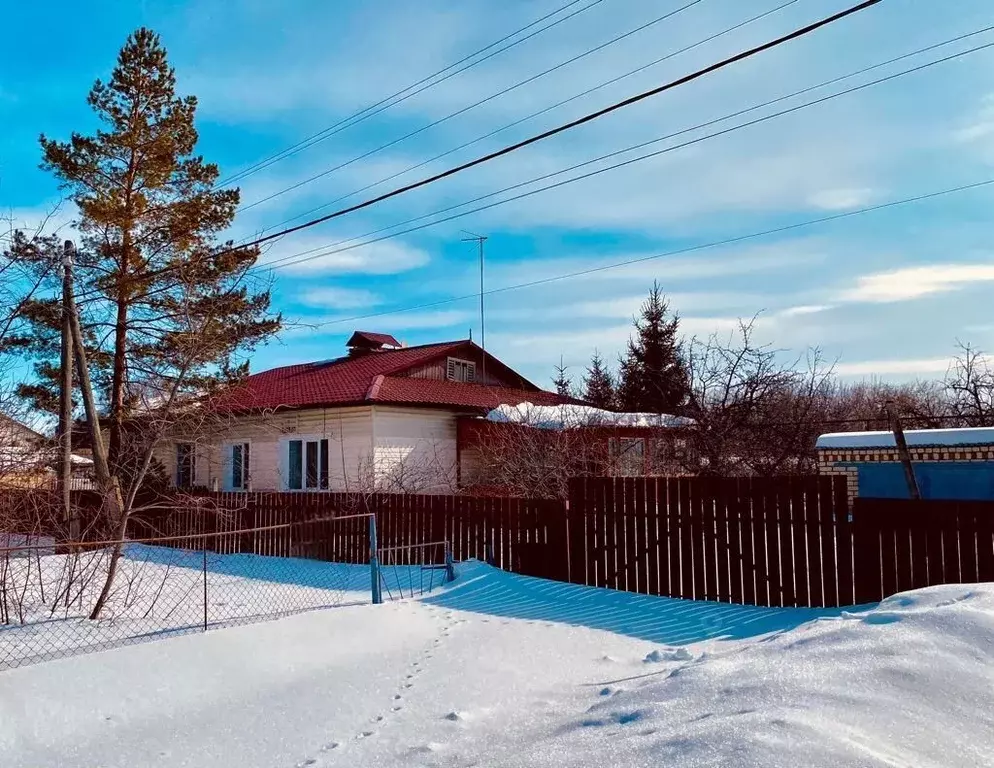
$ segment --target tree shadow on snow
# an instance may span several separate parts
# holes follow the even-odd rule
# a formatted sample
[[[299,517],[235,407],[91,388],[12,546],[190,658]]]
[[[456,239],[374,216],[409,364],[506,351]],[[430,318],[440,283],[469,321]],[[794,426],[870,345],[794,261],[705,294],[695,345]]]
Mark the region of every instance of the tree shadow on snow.
[[[510,618],[554,622],[608,631],[660,644],[679,645],[713,639],[741,639],[791,629],[806,622],[823,617],[837,617],[853,608],[812,609],[808,608],[764,608],[651,596],[613,590],[588,587],[511,574],[478,562],[471,562],[460,565],[458,579],[449,589],[423,599],[424,603],[446,608]]]

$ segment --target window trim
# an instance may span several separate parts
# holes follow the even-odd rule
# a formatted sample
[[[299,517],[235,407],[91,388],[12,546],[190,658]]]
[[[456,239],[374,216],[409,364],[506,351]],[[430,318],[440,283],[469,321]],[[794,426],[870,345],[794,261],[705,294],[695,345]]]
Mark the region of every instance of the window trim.
[[[446,379],[452,381],[463,383],[476,383],[476,362],[474,361],[453,357],[447,357],[446,362]],[[456,376],[456,369],[461,366],[465,368],[467,375],[461,379]]]
[[[197,469],[197,446],[195,442],[189,441],[177,441],[175,444],[175,463],[174,484],[176,488],[191,488],[196,485]],[[180,446],[190,449],[187,455],[189,462],[189,482],[185,484],[181,484]]]
[[[251,464],[252,452],[251,448],[252,442],[246,439],[225,440],[222,444],[222,489],[226,491],[248,491],[251,487]],[[242,467],[241,485],[237,487],[234,484],[234,450],[236,446],[243,448],[243,456],[247,453],[247,457],[243,457],[241,463]]]
[[[331,439],[325,435],[313,434],[291,434],[280,438],[280,483],[282,491],[294,493],[330,492],[331,466]],[[300,456],[300,488],[291,487],[290,445],[295,442],[301,443]],[[312,444],[316,445],[315,450],[316,462],[314,476],[314,485],[309,485],[308,458],[308,447]]]

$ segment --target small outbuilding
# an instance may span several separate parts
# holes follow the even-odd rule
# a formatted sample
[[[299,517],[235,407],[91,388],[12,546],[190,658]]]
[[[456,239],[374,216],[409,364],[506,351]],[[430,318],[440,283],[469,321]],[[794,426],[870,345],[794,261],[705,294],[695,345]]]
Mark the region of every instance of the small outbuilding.
[[[994,500],[994,428],[980,428],[909,430],[904,433],[922,499]],[[820,474],[847,475],[850,499],[856,496],[874,498],[909,498],[909,491],[893,433],[889,431],[824,434],[818,438],[817,447]]]

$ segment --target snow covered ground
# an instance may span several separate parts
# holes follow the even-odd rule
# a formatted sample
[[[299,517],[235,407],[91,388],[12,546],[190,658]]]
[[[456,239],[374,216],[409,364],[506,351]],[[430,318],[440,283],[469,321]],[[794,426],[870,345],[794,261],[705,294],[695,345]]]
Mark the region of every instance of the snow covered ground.
[[[379,606],[350,606],[66,659],[0,673],[0,764],[6,768],[58,766],[146,767],[447,766],[884,766],[949,767],[994,765],[994,585],[944,586],[897,596],[870,610],[851,612],[745,608],[653,598],[517,577],[472,562],[461,567],[458,582],[431,596]]]
[[[198,551],[128,544],[120,562],[115,583],[101,621],[85,620],[104,583],[109,553],[107,549],[87,551],[75,556],[56,555],[49,549],[17,551],[17,557],[0,558],[0,669],[184,633],[202,631],[205,618],[209,626],[219,627],[308,610],[371,602],[370,566],[242,554],[222,555]],[[389,599],[425,593],[440,585],[444,574],[405,566],[386,566],[382,569],[384,598]]]

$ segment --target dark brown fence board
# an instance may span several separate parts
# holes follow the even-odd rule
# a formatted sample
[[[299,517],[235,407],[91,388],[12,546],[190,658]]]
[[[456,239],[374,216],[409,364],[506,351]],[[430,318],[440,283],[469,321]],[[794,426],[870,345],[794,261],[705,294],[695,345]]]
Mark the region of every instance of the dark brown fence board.
[[[665,512],[668,530],[668,552],[669,586],[668,595],[674,597],[682,597],[682,573],[681,550],[682,538],[680,522],[681,484],[679,479],[670,477],[667,481],[668,504]]]
[[[977,573],[979,582],[994,581],[994,512],[989,512],[980,509],[976,510],[975,526],[977,541]]]
[[[780,551],[779,575],[782,604],[786,607],[792,607],[797,606],[795,582],[796,575],[794,561],[793,524],[792,493],[796,479],[788,476],[783,483],[776,484],[775,493],[777,506],[778,526],[778,540]]]
[[[691,481],[686,478],[680,478],[678,482],[679,492],[679,509],[678,528],[680,535],[681,588],[679,596],[688,599],[693,599],[694,595],[693,574],[693,536],[691,490]]]
[[[646,517],[645,508],[645,479],[627,478],[626,483],[626,498],[627,516],[629,523],[627,530],[629,539],[628,546],[628,552],[631,559],[628,568],[630,585],[634,579],[634,589],[629,587],[629,591],[636,591],[643,594],[648,594],[648,585],[646,569],[647,559],[647,552],[645,522]]]
[[[807,515],[807,510],[813,489],[807,478],[801,477],[791,478],[790,500],[792,525],[794,580],[796,605],[803,607],[812,605],[810,598],[809,585],[809,572],[807,546],[807,533],[809,526]]]
[[[646,570],[647,594],[658,595],[662,594],[660,579],[662,572],[660,565],[659,551],[660,543],[658,507],[658,492],[659,484],[657,478],[650,478],[646,481],[643,501],[645,514],[646,552]]]

